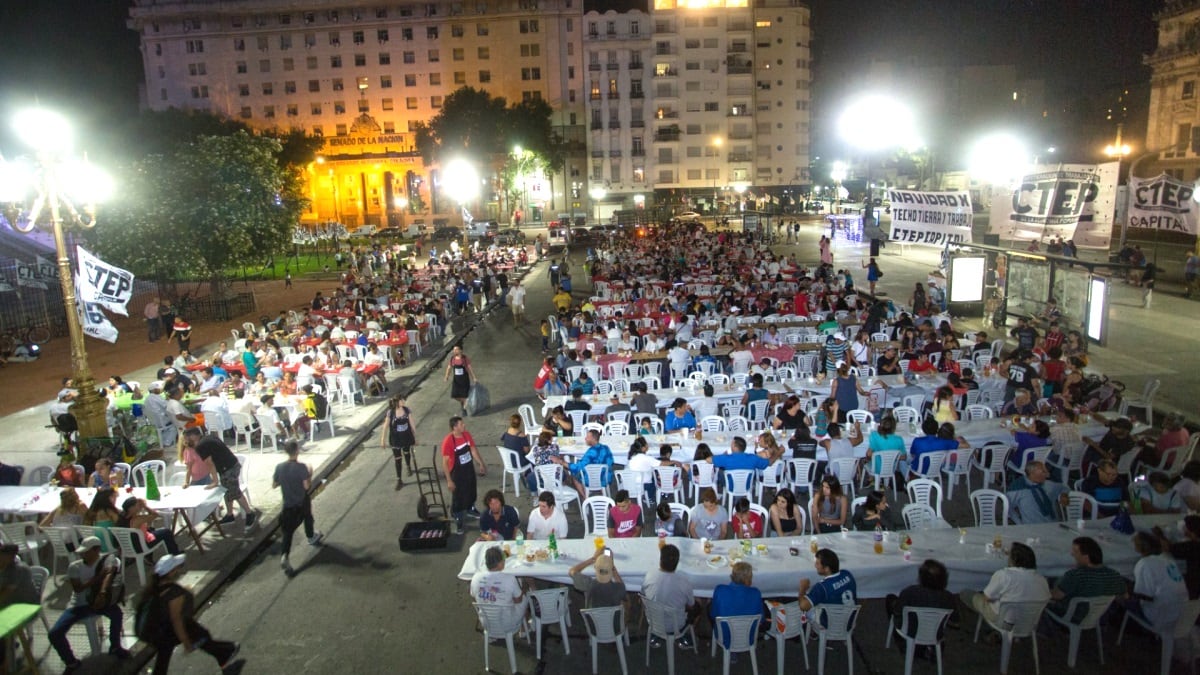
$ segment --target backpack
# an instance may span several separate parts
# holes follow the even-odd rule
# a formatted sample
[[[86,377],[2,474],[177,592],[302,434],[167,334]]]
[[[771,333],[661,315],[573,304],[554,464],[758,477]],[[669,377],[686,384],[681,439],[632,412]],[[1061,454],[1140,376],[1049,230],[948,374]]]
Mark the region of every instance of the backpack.
[[[328,401],[321,393],[313,393],[312,397],[316,414],[316,419],[321,420],[327,418],[329,406]]]
[[[106,603],[99,607],[97,601],[100,595],[100,586],[93,586],[89,588],[87,595],[88,606],[97,610],[121,604],[125,597],[125,588],[123,570],[118,569],[114,576]],[[110,553],[102,555],[96,565],[96,573],[100,574],[104,568],[106,561],[114,555]]]
[[[138,605],[136,609],[134,623],[135,635],[141,641],[152,644],[157,642],[162,631],[161,626],[159,603],[157,596],[151,596]]]

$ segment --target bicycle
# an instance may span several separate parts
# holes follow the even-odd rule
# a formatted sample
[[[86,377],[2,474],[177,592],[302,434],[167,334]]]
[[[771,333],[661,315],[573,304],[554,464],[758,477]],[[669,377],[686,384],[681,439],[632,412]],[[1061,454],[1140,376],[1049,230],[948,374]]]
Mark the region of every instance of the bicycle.
[[[4,333],[0,334],[0,354],[12,354],[18,346],[32,344],[43,345],[50,341],[51,335],[49,328],[29,322],[23,327],[7,329]]]

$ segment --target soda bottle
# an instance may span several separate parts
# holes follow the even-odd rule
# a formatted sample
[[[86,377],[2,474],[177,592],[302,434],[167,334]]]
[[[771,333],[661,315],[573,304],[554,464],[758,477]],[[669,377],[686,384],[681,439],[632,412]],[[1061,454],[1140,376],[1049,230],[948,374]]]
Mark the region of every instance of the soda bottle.
[[[557,539],[555,533],[551,532],[549,536],[549,543],[548,547],[552,559],[557,560],[558,556],[558,552]]]
[[[874,532],[874,552],[877,554],[883,554],[883,531],[881,525],[877,523]]]
[[[515,539],[518,550],[522,553],[524,552],[525,538],[524,532],[518,528],[516,534]]]
[[[155,474],[153,471],[145,471],[146,489],[146,499],[150,501],[156,501],[160,499],[160,492]]]

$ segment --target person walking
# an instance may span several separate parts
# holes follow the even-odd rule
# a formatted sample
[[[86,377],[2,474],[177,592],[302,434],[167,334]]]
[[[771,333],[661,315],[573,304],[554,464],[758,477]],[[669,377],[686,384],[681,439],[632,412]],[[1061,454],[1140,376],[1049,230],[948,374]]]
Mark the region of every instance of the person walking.
[[[311,468],[297,460],[301,446],[294,440],[285,441],[284,448],[289,458],[275,467],[272,486],[280,488],[282,496],[282,507],[280,521],[283,532],[281,566],[286,574],[290,575],[294,573],[289,559],[293,536],[296,529],[303,523],[308,543],[313,546],[317,546],[322,542],[324,535],[314,529],[314,521],[309,493],[311,486]]]
[[[452,493],[452,504],[451,508],[456,524],[458,534],[462,534],[464,529],[463,519],[467,516],[478,518],[482,514],[473,506],[477,496],[476,470],[480,476],[487,476],[486,465],[481,458],[473,437],[466,429],[464,419],[459,416],[452,416],[449,421],[450,432],[443,439],[441,449],[448,487]]]
[[[291,272],[289,270],[285,272],[285,289],[289,289],[293,287],[293,281]]]
[[[472,369],[470,359],[464,354],[460,345],[455,345],[453,349],[444,374],[444,382],[449,380],[453,374],[453,381],[451,387],[451,397],[460,404],[462,416],[466,416],[465,402],[470,392],[471,385],[478,381]]]
[[[162,325],[160,317],[160,307],[158,298],[154,297],[144,306],[144,315],[147,325],[149,342],[156,342],[161,336]]]
[[[1186,259],[1184,268],[1186,289],[1185,297],[1190,298],[1195,287],[1198,274],[1200,274],[1200,255],[1195,251],[1190,251]]]
[[[166,675],[175,647],[182,644],[186,654],[199,649],[207,653],[216,660],[223,673],[237,675],[245,665],[244,659],[235,660],[241,646],[234,642],[215,640],[209,631],[194,619],[195,599],[193,593],[178,583],[186,568],[184,555],[166,555],[155,564],[154,573],[138,601],[135,624],[139,639],[153,646],[157,652],[152,675]]]
[[[400,489],[403,485],[403,468],[407,465],[408,476],[412,476],[414,472],[414,462],[412,448],[416,445],[415,432],[410,409],[406,406],[404,397],[397,395],[390,399],[386,419],[381,436],[380,445],[390,447],[393,455],[396,475],[396,490]]]
[[[515,326],[519,326],[525,322],[525,303],[526,289],[521,284],[519,279],[514,279],[508,294]]]
[[[869,292],[873,297],[876,292],[876,286],[879,279],[882,275],[882,273],[875,258],[871,257],[868,262],[862,265],[867,271],[867,278],[869,285]]]

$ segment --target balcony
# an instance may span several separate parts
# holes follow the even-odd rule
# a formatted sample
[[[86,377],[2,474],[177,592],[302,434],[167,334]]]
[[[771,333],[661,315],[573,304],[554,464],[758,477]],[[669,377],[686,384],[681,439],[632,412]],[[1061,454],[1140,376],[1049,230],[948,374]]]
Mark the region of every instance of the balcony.
[[[752,132],[746,131],[732,131],[728,134],[728,138],[732,140],[747,140],[753,138]]]
[[[608,129],[621,129],[621,124],[619,120],[610,120],[608,123]]]
[[[610,71],[614,71],[619,70],[620,64],[616,62],[610,62],[606,64],[606,70]]]
[[[659,56],[664,56],[675,55],[677,52],[677,50],[670,46],[656,46],[655,54]]]
[[[605,151],[601,150],[591,150],[591,158],[603,158],[605,155]]]
[[[732,75],[743,75],[752,74],[753,68],[750,64],[744,65],[731,65],[727,66],[727,74]]]
[[[662,130],[656,131],[654,138],[655,142],[678,142],[680,139],[680,133],[678,129],[673,130]]]
[[[752,161],[752,156],[748,153],[729,153],[727,159],[731,162],[748,162]]]
[[[590,129],[594,131],[603,129],[603,124],[598,121],[593,121],[590,126]]]
[[[601,100],[601,96],[599,92],[592,92],[589,97],[591,101],[597,101]]]
[[[656,89],[656,97],[660,99],[667,98],[679,98],[678,90],[672,87],[660,87]]]
[[[621,150],[610,150],[609,153],[609,157],[614,158],[619,158],[623,155]]]
[[[644,120],[638,119],[633,119],[630,123],[631,128],[644,128],[645,124]]]
[[[636,147],[631,150],[631,157],[645,157],[645,152],[644,148]]]
[[[640,99],[644,98],[644,92],[639,90],[640,91],[634,91],[629,94],[631,99]]]
[[[600,63],[589,63],[587,70],[597,72],[601,71],[602,67]]]
[[[630,70],[641,70],[644,66],[644,62],[640,61],[631,61],[629,65]]]
[[[620,98],[620,95],[618,91],[614,91],[610,90],[608,93],[608,100],[616,100]]]
[[[748,47],[745,45],[730,45],[727,49],[727,54],[739,54],[748,52]]]
[[[656,119],[678,119],[680,114],[676,111],[670,110],[663,110],[655,114]]]
[[[654,75],[656,77],[677,77],[679,73],[678,69],[670,68],[664,71],[656,71]]]

